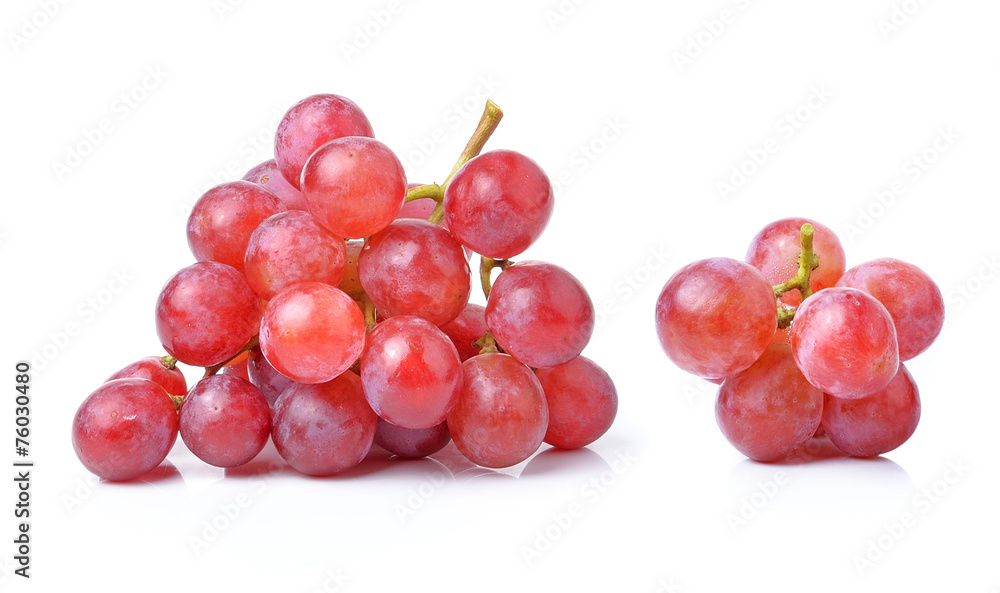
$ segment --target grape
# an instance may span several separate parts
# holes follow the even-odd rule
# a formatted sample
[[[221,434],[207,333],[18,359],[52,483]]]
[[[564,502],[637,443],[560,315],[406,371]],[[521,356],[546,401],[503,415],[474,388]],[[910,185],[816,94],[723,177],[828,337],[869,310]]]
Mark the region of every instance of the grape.
[[[72,429],[72,441],[75,452],[85,467],[100,478],[112,481],[124,481],[139,477],[158,466],[166,457],[175,442],[178,432],[178,421],[176,407],[165,390],[158,384],[142,377],[109,380],[87,397],[75,414]]]
[[[249,351],[248,366],[249,379],[262,393],[271,407],[283,391],[292,384],[292,380],[278,372],[270,364],[262,353],[259,346]]]
[[[772,286],[759,270],[743,262],[727,258],[712,258],[694,262],[678,270],[667,282],[658,298],[655,315],[657,335],[666,354],[680,368],[695,375],[711,379],[722,379],[746,369],[761,356],[774,336],[777,324],[777,306]]]
[[[382,316],[411,315],[422,317],[436,325],[442,325],[457,317],[467,303],[471,291],[470,270],[460,245],[446,229],[424,220],[399,219],[372,237],[362,249],[358,264],[358,271],[361,284]]]
[[[340,238],[366,238],[385,228],[398,216],[406,194],[406,179],[401,163],[388,147],[374,139],[362,137],[348,137],[334,140],[323,145],[310,157],[302,172],[302,188],[309,210],[323,226]]]
[[[746,261],[763,272],[766,279],[773,285],[781,284],[795,277],[799,268],[799,257],[801,253],[801,226],[808,223],[814,227],[813,242],[813,250],[819,261],[819,266],[811,272],[809,284],[813,293],[835,285],[845,269],[845,254],[840,241],[834,232],[823,224],[804,218],[787,218],[767,224],[751,241],[746,257]],[[802,300],[799,290],[793,290],[784,294],[780,300],[789,306],[798,306]]]
[[[425,457],[437,452],[444,448],[451,440],[446,421],[426,429],[407,429],[396,426],[385,420],[380,418],[377,424],[374,442],[391,453],[400,457],[410,459]]]
[[[263,299],[269,300],[287,287],[300,282],[323,282],[337,287],[343,277],[346,259],[346,249],[344,241],[332,235],[319,225],[307,211],[288,211],[273,216],[262,222],[250,237],[245,256],[245,272],[249,286]]]
[[[156,305],[156,331],[161,342],[169,354],[185,364],[207,367],[221,363],[234,356],[257,332],[262,312],[261,302],[247,284],[243,275],[230,266],[214,262],[199,262],[181,270],[169,279],[159,295]]]
[[[863,398],[848,400],[827,395],[822,423],[831,441],[845,453],[858,457],[873,457],[895,449],[906,441],[914,432],[920,419],[921,407],[918,389],[911,375],[904,365],[900,364],[896,375],[885,389]]]
[[[106,381],[124,378],[142,378],[151,380],[161,386],[171,395],[183,395],[187,393],[187,386],[185,378],[181,370],[176,367],[169,369],[163,362],[161,357],[151,356],[139,360],[128,365],[109,377]]]
[[[460,242],[481,255],[496,259],[507,259],[522,253],[540,236],[551,217],[554,205],[554,194],[548,178],[536,162],[525,156],[510,150],[498,150],[485,153],[471,160],[456,172],[446,189],[444,201],[445,222]]]
[[[463,389],[458,402],[447,418],[448,428],[457,447],[469,460],[486,467],[496,468],[512,466],[530,457],[541,445],[548,423],[548,411],[542,387],[532,371],[510,356],[502,353],[487,353],[473,357],[463,363]]]
[[[285,180],[296,188],[300,188],[300,177],[304,166],[311,155],[322,145],[335,139],[348,136],[358,136],[373,137],[374,133],[366,116],[357,105],[345,97],[329,94],[318,94],[306,98],[298,102],[284,115],[275,132],[275,160]]]
[[[544,262],[522,261],[509,267],[498,276],[490,294],[485,312],[486,322],[496,341],[507,352],[525,364],[534,367],[551,367],[567,362],[580,354],[589,341],[595,326],[595,311],[591,300],[582,284],[564,268]]]
[[[462,386],[461,362],[455,347],[447,336],[426,320],[411,316],[398,316],[386,320],[373,329],[366,339],[366,345],[361,360],[361,376],[366,397],[373,410],[381,417],[399,427],[411,429],[426,429],[443,422],[459,397]]]
[[[360,378],[352,372],[346,372],[328,382],[314,385],[293,384],[279,397],[274,406],[272,436],[276,449],[283,459],[296,470],[304,474],[320,476],[333,475],[358,465],[370,450],[376,430],[377,418],[365,399]]]
[[[244,257],[250,236],[260,223],[272,215],[286,211],[284,204],[275,196],[258,185],[244,181],[233,181],[212,188],[199,199],[192,210],[187,223],[187,239],[192,252],[198,261],[214,261],[226,264],[243,271]]]
[[[348,369],[360,355],[364,346],[365,322],[362,312],[353,300],[341,290],[322,283],[308,282],[294,285],[281,292],[268,303],[260,324],[260,349],[275,370],[297,382],[311,384],[328,382]]]
[[[595,441],[609,429],[617,413],[618,395],[612,379],[602,368],[586,357],[580,356],[566,363],[554,367],[537,369],[535,373],[545,394],[549,416],[548,427],[543,441],[563,449],[576,449],[586,446]]]
[[[241,378],[249,382],[249,374],[247,353],[246,351],[239,357],[221,369],[220,373],[228,376]]]
[[[857,289],[834,287],[819,292],[804,301],[797,311],[791,326],[791,347],[796,363],[811,384],[833,396],[852,399],[860,398],[884,389],[896,374],[899,362],[896,332],[890,315],[883,305],[871,296]]]
[[[943,297],[936,283],[917,266],[891,258],[881,258],[858,265],[847,271],[838,281],[837,286],[857,288],[873,296],[886,307],[892,318],[896,329],[900,361],[909,360],[927,349],[939,334],[943,326],[945,313]]]
[[[457,349],[461,362],[479,354],[481,347],[477,347],[474,343],[482,338],[488,330],[485,319],[485,307],[470,302],[455,319],[440,327],[441,331],[449,337]]]
[[[810,440],[819,428],[823,412],[823,392],[810,384],[795,365],[790,345],[782,343],[772,343],[758,360],[747,369],[726,379],[720,388],[715,408],[718,425],[729,442],[742,453],[755,461],[768,462],[784,459]]]
[[[358,261],[365,242],[361,240],[352,240],[345,243],[346,249],[346,260],[344,274],[342,279],[338,286],[342,290],[354,299],[359,300],[366,294],[361,284],[358,272]]]
[[[404,203],[396,219],[403,218],[411,218],[427,220],[433,212],[438,203],[432,198],[421,198]]]
[[[200,380],[184,399],[179,416],[179,430],[183,441],[193,454],[210,465],[227,468],[240,466],[252,460],[266,445],[271,429],[270,407],[261,392],[248,381],[241,378],[227,375],[213,375]]]
[[[281,173],[275,160],[271,159],[258,164],[246,173],[242,179],[265,188],[273,194],[290,210],[306,210],[307,208],[304,197],[298,189],[287,181]]]

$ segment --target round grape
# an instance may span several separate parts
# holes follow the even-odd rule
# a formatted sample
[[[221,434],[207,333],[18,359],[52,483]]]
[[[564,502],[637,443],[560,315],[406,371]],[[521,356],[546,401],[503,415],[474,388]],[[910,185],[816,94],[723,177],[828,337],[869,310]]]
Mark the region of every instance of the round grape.
[[[480,353],[481,347],[476,346],[476,342],[483,338],[488,330],[485,319],[485,307],[474,303],[469,303],[455,319],[440,327],[441,331],[449,337],[455,346],[462,362]]]
[[[290,210],[306,210],[307,206],[303,195],[297,188],[289,183],[280,172],[275,160],[271,159],[263,162],[254,167],[245,174],[242,179],[261,186],[276,196]]]
[[[831,441],[845,453],[858,457],[872,457],[891,451],[907,441],[915,431],[920,418],[921,408],[918,389],[911,375],[904,365],[900,364],[896,375],[885,389],[863,398],[851,400],[833,397],[827,394],[822,423]]]
[[[248,381],[238,377],[217,374],[203,379],[196,384],[182,402],[179,417],[179,429],[182,440],[193,454],[210,465],[227,468],[240,466],[252,460],[266,445],[271,429],[271,410],[261,392]]]
[[[588,445],[595,441],[609,429],[617,415],[618,401],[617,391],[611,378],[602,368],[586,357],[580,356],[556,367],[536,369],[535,374],[544,390],[550,421],[543,441],[561,449],[577,449]]]
[[[801,227],[807,223],[813,225],[813,250],[819,261],[819,266],[811,272],[809,284],[813,293],[835,285],[845,270],[845,253],[839,239],[831,229],[820,223],[804,218],[788,218],[769,223],[751,241],[746,257],[746,261],[760,270],[771,285],[779,285],[795,277],[798,273],[801,250]],[[784,294],[780,300],[790,306],[797,306],[802,301],[800,292],[795,289]]]
[[[393,454],[402,458],[411,459],[426,457],[443,449],[451,440],[446,421],[426,429],[409,429],[398,427],[380,417],[373,442]]]
[[[161,386],[171,395],[183,395],[187,393],[186,379],[178,367],[168,368],[164,363],[162,357],[150,356],[128,365],[109,377],[106,381],[124,378],[142,378],[151,380]]]
[[[294,382],[277,371],[270,364],[262,353],[258,345],[249,352],[248,365],[248,377],[252,384],[258,387],[271,407],[275,402],[282,392]]]

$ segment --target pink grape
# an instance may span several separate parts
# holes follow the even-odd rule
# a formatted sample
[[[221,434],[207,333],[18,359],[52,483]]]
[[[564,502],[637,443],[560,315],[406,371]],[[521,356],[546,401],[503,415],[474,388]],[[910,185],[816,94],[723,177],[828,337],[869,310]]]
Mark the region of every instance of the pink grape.
[[[243,180],[259,185],[272,193],[290,210],[306,210],[307,208],[304,197],[298,189],[287,181],[281,173],[275,160],[271,159],[255,166],[243,176]]]
[[[861,398],[884,389],[896,374],[899,362],[896,332],[890,315],[886,308],[873,297],[857,289],[834,287],[819,292],[804,301],[798,309],[792,323],[791,346],[796,363],[811,384],[833,396],[851,399]]]
[[[244,181],[233,181],[209,189],[196,203],[187,221],[187,235],[189,246],[198,261],[214,261],[226,264],[243,271],[245,253],[250,236],[260,223],[272,215],[286,211],[285,205],[275,196],[258,185]]]
[[[763,354],[774,336],[777,325],[777,305],[772,286],[759,270],[746,263],[727,258],[712,258],[694,262],[680,269],[667,281],[658,298],[655,314],[656,329],[661,345],[668,356],[678,367],[695,375],[710,379],[721,379],[735,374],[749,367]]]
[[[914,433],[920,418],[921,408],[918,390],[912,376],[904,365],[900,364],[896,375],[885,389],[860,399],[842,399],[827,395],[823,417],[823,426],[832,442],[845,453],[858,457],[872,457],[891,451],[905,442]]]
[[[446,229],[427,221],[412,219],[399,219],[372,237],[362,249],[358,263],[359,278],[364,289],[382,316],[411,315],[422,317],[436,325],[442,325],[457,317],[467,303],[471,290],[470,269],[460,245]]]
[[[845,254],[840,240],[830,228],[806,218],[787,218],[767,224],[751,241],[745,261],[762,271],[767,280],[773,285],[781,284],[795,277],[798,271],[801,248],[801,226],[807,222],[814,227],[813,248],[820,265],[811,272],[809,285],[814,293],[835,285],[845,269]],[[795,290],[785,293],[780,300],[789,306],[797,306],[802,301],[800,291]]]
[[[466,163],[455,175],[446,189],[444,203],[446,225],[463,245],[484,256],[496,259],[507,259],[522,253],[541,235],[548,223],[554,207],[554,196],[550,181],[537,163],[522,154],[508,150],[497,150],[482,154]]]
[[[496,468],[512,466],[530,457],[541,445],[548,423],[548,410],[541,384],[530,369],[510,356],[502,353],[486,353],[474,357],[463,363],[463,388],[460,398],[447,419],[448,428],[457,447],[468,459],[482,466]]]
[[[595,326],[595,311],[592,302],[581,282],[560,266],[542,262],[523,261],[511,266],[499,274],[492,288],[485,311],[486,322],[496,341],[508,353],[525,364],[534,367],[551,367],[567,362],[580,354],[589,341]]]
[[[156,305],[156,329],[158,337],[168,353],[185,364],[207,367],[221,363],[234,356],[257,333],[262,313],[261,302],[248,285],[243,275],[230,266],[214,262],[199,262],[181,270],[169,279],[159,295]]]
[[[891,258],[880,258],[859,265],[847,271],[838,281],[837,286],[857,288],[873,296],[886,307],[892,318],[896,329],[900,361],[906,361],[925,351],[938,336],[943,326],[945,313],[944,302],[941,291],[933,280],[917,266]]]
[[[292,384],[292,380],[278,372],[270,364],[258,346],[250,351],[247,363],[249,380],[261,391],[270,406],[272,406],[283,391]]]
[[[176,440],[178,432],[178,420],[175,405],[165,390],[158,384],[144,378],[124,378],[107,381],[85,399],[75,414],[72,427],[72,439],[74,450],[85,467],[100,478],[112,481],[125,481],[139,477],[157,467],[166,457]]]
[[[175,366],[169,370],[164,363],[162,357],[150,356],[139,360],[128,365],[112,375],[104,382],[124,378],[142,378],[151,380],[161,386],[171,395],[183,395],[187,393],[187,387],[186,380],[181,370]]]
[[[455,346],[462,362],[480,353],[481,347],[476,347],[475,342],[483,338],[488,330],[485,319],[485,307],[474,303],[468,303],[457,317],[440,328],[451,340]]]
[[[275,160],[283,177],[295,188],[300,188],[300,176],[309,157],[321,146],[334,139],[350,136],[375,137],[372,127],[364,113],[355,103],[344,97],[330,94],[318,94],[303,99],[290,108],[279,123],[275,133]]]
[[[397,218],[411,218],[427,220],[433,212],[438,203],[432,198],[423,198],[404,203],[397,217]]]
[[[386,320],[373,329],[366,339],[366,345],[361,360],[361,376],[366,397],[373,410],[382,418],[402,428],[415,429],[429,428],[443,422],[459,397],[462,386],[462,366],[456,348],[445,334],[425,319],[411,316],[397,316]]]
[[[261,391],[243,378],[217,374],[203,379],[196,384],[185,398],[181,407],[179,417],[179,428],[182,439],[191,452],[200,459],[213,466],[228,468],[240,466],[252,460],[265,447],[271,431],[271,410]]]
[[[276,401],[273,411],[272,439],[279,454],[295,470],[308,475],[322,476],[337,474],[358,465],[368,453],[374,440],[377,418],[365,399],[360,378],[352,372],[346,372],[328,382],[314,385],[293,384]]]
[[[328,382],[345,371],[357,360],[363,350],[366,327],[362,312],[353,300],[341,290],[323,283],[307,282],[291,286],[269,301],[260,324],[260,349],[275,370],[297,382],[311,384]]]
[[[549,416],[548,427],[543,441],[561,449],[577,449],[588,445],[595,441],[609,429],[617,415],[618,401],[617,391],[611,378],[602,368],[584,356],[579,356],[566,363],[554,367],[537,369],[535,373],[545,394]]]
[[[289,211],[272,216],[261,223],[250,237],[245,256],[245,273],[249,285],[262,299],[269,300],[286,288],[299,282],[322,282],[336,287],[343,278],[347,255],[344,241],[332,235],[318,224],[307,211]]]
[[[374,139],[362,137],[347,137],[331,141],[318,148],[305,165],[302,174],[302,188],[309,210],[323,226],[339,238],[367,238],[385,228],[398,216],[406,194],[406,182],[402,164],[387,146]]]
[[[412,429],[400,428],[385,420],[380,418],[377,425],[374,442],[391,453],[402,458],[413,459],[429,456],[441,450],[451,441],[446,422],[424,429]]]
[[[791,455],[813,437],[820,425],[823,412],[823,392],[810,384],[797,368],[789,344],[772,343],[758,360],[748,368],[726,379],[720,388],[715,408],[717,422],[727,440],[744,455],[756,461],[766,462],[779,461]]]

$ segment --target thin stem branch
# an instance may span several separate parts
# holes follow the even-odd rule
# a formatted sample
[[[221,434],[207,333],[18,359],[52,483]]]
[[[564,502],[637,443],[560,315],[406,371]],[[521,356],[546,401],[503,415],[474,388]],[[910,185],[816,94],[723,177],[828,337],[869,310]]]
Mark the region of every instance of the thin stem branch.
[[[242,355],[255,347],[259,344],[259,335],[254,335],[237,353],[225,361],[214,366],[206,367],[203,378],[207,378],[216,374],[226,366]]]
[[[484,112],[477,127],[451,172],[442,185],[445,189],[459,169],[469,161],[479,155],[488,140],[497,128],[503,116],[502,110],[491,100],[487,100]]]
[[[804,223],[800,230],[800,236],[801,252],[799,256],[799,268],[796,275],[788,281],[773,287],[776,299],[792,290],[798,290],[803,301],[813,294],[810,285],[811,272],[819,266],[819,260],[813,249],[813,241],[814,229],[810,223]],[[779,328],[785,328],[790,325],[794,317],[796,309],[779,306],[777,311]]]

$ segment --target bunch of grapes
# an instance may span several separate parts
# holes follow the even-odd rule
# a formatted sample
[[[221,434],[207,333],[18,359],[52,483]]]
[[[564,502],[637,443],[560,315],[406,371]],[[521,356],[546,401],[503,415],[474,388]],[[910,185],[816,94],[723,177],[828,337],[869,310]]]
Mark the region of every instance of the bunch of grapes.
[[[835,446],[851,456],[873,457],[897,448],[914,433],[920,416],[920,398],[914,379],[902,363],[926,350],[942,330],[945,307],[940,289],[926,273],[914,265],[891,258],[875,259],[845,271],[845,253],[839,240],[830,228],[806,219],[792,218],[770,223],[753,238],[745,262],[727,258],[710,258],[684,266],[669,279],[658,298],[655,315],[658,335],[666,354],[679,368],[720,385],[715,409],[717,422],[728,441],[747,457],[759,461],[777,461],[789,457],[813,437],[825,433]]]
[[[330,94],[310,96],[289,109],[276,130],[274,159],[255,166],[243,179],[211,188],[196,203],[187,222],[187,239],[197,262],[177,272],[164,286],[155,307],[156,332],[168,355],[143,359],[117,372],[82,403],[73,421],[74,450],[87,469],[108,480],[131,480],[163,462],[179,434],[193,455],[214,466],[232,468],[251,461],[271,439],[283,460],[306,475],[333,475],[360,464],[374,443],[403,458],[423,457],[439,451],[451,440],[469,460],[487,467],[508,467],[529,458],[543,442],[570,449],[588,445],[608,430],[617,412],[617,393],[608,373],[581,354],[594,330],[595,310],[581,282],[560,266],[534,261],[511,262],[541,235],[553,212],[553,189],[537,163],[514,151],[480,152],[503,115],[492,101],[450,176],[441,184],[408,185],[401,163],[387,146],[374,139],[371,124],[358,106],[346,98]],[[485,307],[469,303],[473,274],[468,261],[473,252],[482,256],[478,276],[488,303]],[[205,368],[204,377],[189,390],[177,362]]]

